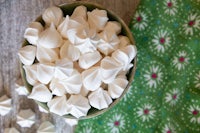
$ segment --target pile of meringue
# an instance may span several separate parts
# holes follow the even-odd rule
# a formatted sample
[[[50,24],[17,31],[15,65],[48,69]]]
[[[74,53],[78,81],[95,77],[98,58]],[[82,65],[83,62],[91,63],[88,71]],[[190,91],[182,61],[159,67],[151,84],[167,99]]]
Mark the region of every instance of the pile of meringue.
[[[135,46],[130,44],[130,40],[126,36],[120,35],[121,31],[121,24],[115,21],[108,21],[107,11],[103,10],[95,9],[91,11],[87,11],[87,8],[83,6],[77,6],[71,16],[67,15],[64,17],[61,9],[57,7],[51,7],[45,10],[42,16],[45,26],[38,22],[32,22],[25,31],[24,38],[31,44],[25,46],[20,49],[18,54],[21,61],[24,65],[23,65],[28,83],[33,86],[32,91],[28,97],[40,102],[46,103],[50,111],[61,116],[71,114],[77,118],[88,115],[87,113],[91,107],[101,110],[109,107],[113,100],[120,97],[128,83],[126,75],[131,67],[133,67],[132,61],[136,55],[136,50]]]

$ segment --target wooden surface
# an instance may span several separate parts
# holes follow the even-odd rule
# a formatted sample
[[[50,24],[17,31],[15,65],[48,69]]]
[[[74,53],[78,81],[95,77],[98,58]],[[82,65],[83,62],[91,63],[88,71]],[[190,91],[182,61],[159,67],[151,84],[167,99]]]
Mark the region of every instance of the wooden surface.
[[[52,115],[39,112],[37,105],[33,101],[28,99],[24,96],[18,96],[15,91],[15,83],[19,76],[20,76],[18,59],[17,52],[20,47],[23,40],[23,34],[27,25],[31,22],[45,10],[48,7],[52,5],[57,5],[68,2],[75,1],[73,0],[0,0],[0,96],[6,94],[12,98],[12,110],[9,114],[4,117],[0,116],[0,133],[3,133],[4,128],[11,127],[15,127],[22,133],[35,133],[41,122],[48,120],[56,125],[56,129],[58,133],[66,133],[67,127],[62,118],[59,118]],[[128,23],[136,8],[140,0],[87,0],[89,1],[98,3],[109,9],[113,10],[117,14],[128,24]],[[16,124],[16,116],[20,109],[27,109],[30,108],[36,113],[36,123],[30,128],[20,128],[20,126]]]

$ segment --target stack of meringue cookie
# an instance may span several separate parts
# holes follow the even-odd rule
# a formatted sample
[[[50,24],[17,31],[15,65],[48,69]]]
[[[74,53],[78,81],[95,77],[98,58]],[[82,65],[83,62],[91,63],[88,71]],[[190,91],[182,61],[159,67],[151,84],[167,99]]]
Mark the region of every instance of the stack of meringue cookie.
[[[25,46],[20,49],[18,54],[24,68],[27,82],[34,87],[28,97],[37,101],[47,104],[50,112],[57,114],[61,116],[70,114],[77,118],[88,115],[87,114],[91,107],[101,110],[109,107],[113,100],[119,98],[128,84],[128,81],[126,75],[131,67],[133,67],[132,61],[136,55],[136,50],[135,46],[130,44],[130,40],[126,36],[120,35],[121,31],[121,24],[115,21],[110,21],[107,15],[107,11],[96,9],[88,12],[86,6],[77,6],[71,16],[67,15],[64,17],[62,10],[57,7],[51,7],[45,10],[42,16],[45,26],[38,22],[32,22],[25,31],[24,38],[31,44]]]

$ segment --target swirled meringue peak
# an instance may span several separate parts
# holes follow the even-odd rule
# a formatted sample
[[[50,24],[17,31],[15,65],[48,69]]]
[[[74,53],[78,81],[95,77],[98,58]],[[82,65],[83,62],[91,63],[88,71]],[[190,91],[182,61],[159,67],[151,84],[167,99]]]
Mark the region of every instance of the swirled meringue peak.
[[[55,127],[51,122],[47,121],[46,121],[42,123],[39,127],[37,131],[37,133],[56,133]]]
[[[87,17],[87,8],[84,6],[79,6],[75,8],[71,16],[72,19],[79,17],[83,17],[86,21]]]
[[[23,68],[25,71],[26,79],[29,84],[34,85],[38,83],[39,82],[37,76],[37,65],[39,64],[35,64],[28,66],[24,65]]]
[[[83,85],[87,90],[94,91],[99,88],[102,82],[101,79],[101,74],[100,67],[93,67],[91,68],[86,70],[82,72]]]
[[[107,13],[105,10],[94,9],[93,11],[89,12],[87,12],[88,18],[88,22],[91,29],[94,29],[98,32],[104,29],[105,26],[108,20]]]
[[[26,109],[24,110],[20,110],[20,111],[17,116],[17,124],[21,126],[22,127],[29,127],[30,128],[35,122],[35,117],[36,117],[34,112],[30,109]]]
[[[108,107],[112,102],[112,100],[110,96],[107,91],[102,89],[103,88],[98,88],[98,89],[94,91],[88,96],[89,102],[91,106],[100,110]]]
[[[67,78],[60,81],[61,84],[65,87],[66,91],[70,94],[79,94],[81,89],[82,83],[81,74],[76,70],[74,70],[71,75],[72,76],[70,76]]]
[[[79,94],[80,95],[71,95],[68,101],[67,100],[67,105],[69,110],[68,110],[70,114],[71,114],[77,118],[79,118],[83,116],[86,116],[87,114],[87,113],[91,107],[89,104],[88,99],[85,97]]]
[[[114,32],[104,31],[99,34],[100,40],[98,44],[98,50],[105,55],[109,55],[111,53],[115,50],[118,49],[120,41],[119,41],[118,37]]]
[[[52,100],[47,103],[47,105],[49,108],[50,112],[57,114],[61,116],[66,115],[64,114],[68,114],[68,110],[67,99],[66,95],[64,95],[60,97],[57,96],[52,99]]]
[[[73,61],[77,61],[78,60],[80,56],[80,52],[78,48],[73,45],[68,41],[65,41],[65,42],[60,49],[60,57],[63,58],[68,58]]]
[[[47,102],[51,100],[52,99],[52,95],[48,88],[43,84],[38,84],[34,86],[31,93],[28,97],[28,98],[36,100],[42,102]]]
[[[51,63],[47,63],[45,64],[39,63],[37,66],[37,78],[40,82],[44,84],[48,84],[52,79],[54,75],[55,69],[55,65]]]
[[[122,70],[123,67],[122,64],[121,64],[115,60],[111,57],[107,56],[108,57],[103,58],[101,62],[101,69],[102,81],[105,83],[109,83],[113,81],[116,77],[118,73]]]
[[[27,39],[27,40],[30,44],[37,45],[37,40],[38,42],[39,35],[43,30],[44,29],[41,23],[37,22],[33,22],[31,23],[30,23],[28,28],[26,29],[24,34],[24,38]]]
[[[36,47],[32,45],[27,45],[27,46],[20,48],[18,55],[21,61],[24,65],[32,65],[35,59],[36,53]]]
[[[57,27],[60,23],[61,22],[63,17],[63,13],[61,9],[58,7],[52,6],[54,7],[50,7],[46,9],[42,15],[43,20],[44,20],[46,25],[48,26],[52,23]]]
[[[49,88],[52,92],[52,94],[58,96],[62,96],[66,94],[67,93],[65,87],[64,88],[63,84],[61,84],[59,79],[53,78],[49,86]]]
[[[130,44],[130,40],[129,39],[127,36],[120,35],[119,38],[120,42],[119,47],[120,49],[125,47],[126,46]]]
[[[117,78],[112,81],[112,82],[108,84],[108,92],[110,96],[114,99],[119,98],[128,84],[128,80],[123,78],[117,77]]]
[[[97,51],[93,52],[87,53],[81,55],[79,59],[79,66],[84,69],[88,69],[89,68],[98,62],[99,62],[102,57],[100,53]]]
[[[98,40],[98,36],[97,36],[95,31],[88,28],[84,28],[80,29],[76,34],[75,45],[78,49],[79,47],[80,52],[83,54],[88,52],[92,52],[96,51],[97,44],[99,39]]]
[[[56,48],[61,46],[63,42],[62,36],[60,34],[56,29],[53,23],[51,23],[50,27],[45,30],[42,32],[41,33],[38,40],[38,45],[46,48]]]
[[[69,75],[70,77],[73,71],[73,62],[67,58],[62,58],[64,59],[57,60],[55,64],[55,72],[54,77],[60,79],[65,79],[69,77]]]
[[[119,22],[115,21],[108,21],[106,25],[105,24],[104,32],[105,30],[107,31],[114,32],[112,33],[119,34],[121,31],[121,24]]]

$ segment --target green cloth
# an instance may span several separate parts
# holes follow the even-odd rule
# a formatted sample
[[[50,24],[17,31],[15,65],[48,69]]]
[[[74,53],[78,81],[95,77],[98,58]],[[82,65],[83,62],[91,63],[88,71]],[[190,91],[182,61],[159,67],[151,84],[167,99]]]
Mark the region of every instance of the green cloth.
[[[200,0],[141,0],[140,4],[130,24],[131,30],[135,39],[138,50],[138,60],[136,74],[130,90],[120,102],[114,108],[100,116],[90,119],[80,121],[76,129],[76,133],[155,133],[200,133]]]

